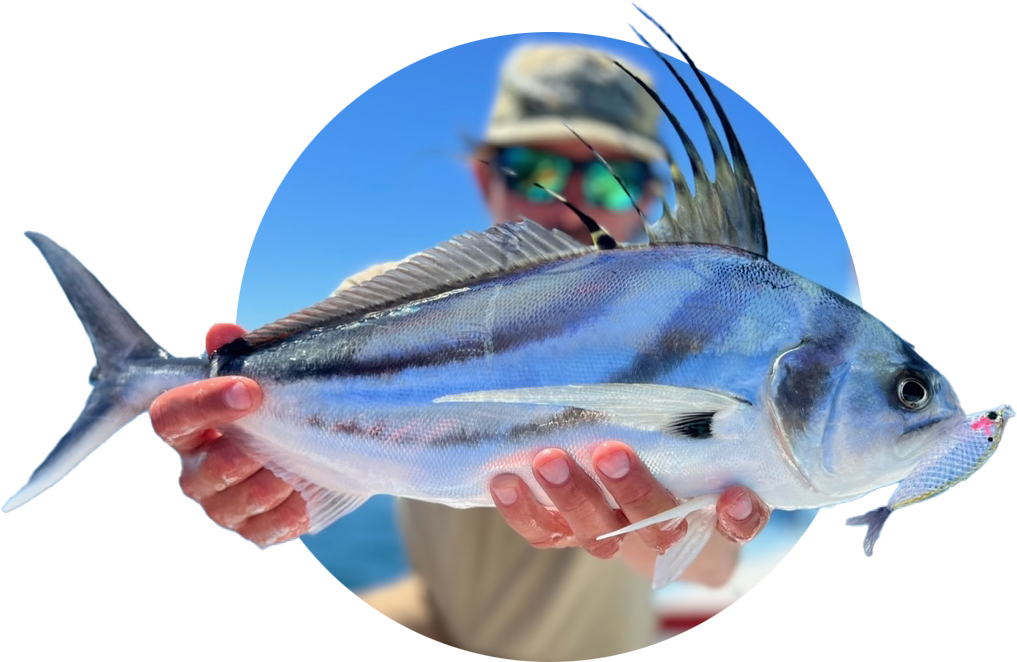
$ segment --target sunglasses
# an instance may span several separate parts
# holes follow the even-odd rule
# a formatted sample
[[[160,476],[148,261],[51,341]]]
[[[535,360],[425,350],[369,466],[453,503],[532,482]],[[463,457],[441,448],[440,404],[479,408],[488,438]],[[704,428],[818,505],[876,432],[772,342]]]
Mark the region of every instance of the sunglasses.
[[[633,209],[631,200],[609,169],[597,159],[577,161],[558,154],[525,147],[507,147],[499,150],[495,155],[494,162],[510,190],[532,203],[546,203],[554,201],[553,196],[533,184],[538,183],[555,193],[562,194],[573,170],[580,174],[583,195],[588,203],[616,213]],[[610,160],[610,166],[625,185],[633,200],[640,200],[651,179],[651,173],[648,163],[636,160]]]

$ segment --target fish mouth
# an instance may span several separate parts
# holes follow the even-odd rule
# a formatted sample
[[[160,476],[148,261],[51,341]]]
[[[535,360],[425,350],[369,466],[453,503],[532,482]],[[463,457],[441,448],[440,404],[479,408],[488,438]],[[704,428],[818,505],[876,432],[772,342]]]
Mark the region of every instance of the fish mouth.
[[[944,415],[904,430],[901,435],[902,437],[924,430],[956,416],[954,413],[950,415]]]
[[[905,460],[909,459],[922,452],[942,436],[954,434],[960,435],[965,433],[965,427],[971,427],[977,429],[975,423],[980,418],[985,417],[984,424],[991,429],[987,431],[988,435],[995,436],[998,441],[1008,420],[1014,416],[1014,409],[1007,405],[1001,405],[995,408],[971,414],[966,414],[962,411],[951,414],[942,415],[923,423],[904,430],[898,440],[897,450],[898,457]],[[955,424],[944,426],[935,433],[929,435],[924,441],[905,451],[901,449],[909,445],[910,438],[944,422],[952,420]]]
[[[894,446],[895,453],[898,459],[908,461],[925,452],[942,434],[946,434],[959,427],[960,422],[965,421],[963,412],[941,415],[924,422],[905,429],[898,438],[897,442]],[[914,440],[933,428],[951,420],[956,424],[952,426],[942,426],[937,433],[929,435],[919,443],[915,443]]]

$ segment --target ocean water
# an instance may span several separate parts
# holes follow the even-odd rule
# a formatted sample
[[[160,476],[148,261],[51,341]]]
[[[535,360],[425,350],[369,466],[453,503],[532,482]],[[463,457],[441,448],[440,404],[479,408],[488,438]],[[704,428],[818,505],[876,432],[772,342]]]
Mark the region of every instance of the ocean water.
[[[320,533],[262,550],[236,535],[236,662],[248,662],[278,642],[289,617],[314,596],[329,593],[355,591],[396,579],[406,573],[407,565],[395,518],[395,498],[388,496],[374,496],[351,514]]]

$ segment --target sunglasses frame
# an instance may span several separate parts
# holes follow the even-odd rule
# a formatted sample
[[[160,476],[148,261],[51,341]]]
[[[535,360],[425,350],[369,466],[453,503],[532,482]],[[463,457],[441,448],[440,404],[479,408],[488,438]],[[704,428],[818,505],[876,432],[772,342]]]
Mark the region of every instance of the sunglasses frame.
[[[623,159],[608,159],[608,163],[616,172],[630,164],[636,164],[642,171],[640,179],[636,181],[619,175],[632,195],[631,201],[626,194],[624,206],[606,205],[606,199],[590,200],[588,189],[590,169],[596,167],[603,168],[603,164],[594,156],[585,160],[578,160],[550,151],[523,146],[496,147],[492,160],[509,190],[533,204],[546,204],[555,202],[555,198],[533,185],[532,172],[530,176],[532,182],[526,185],[526,178],[516,175],[510,164],[506,163],[505,155],[515,150],[524,150],[537,156],[534,161],[538,163],[543,159],[555,165],[557,172],[561,173],[560,164],[568,164],[559,186],[546,186],[552,191],[561,195],[573,172],[580,175],[583,195],[587,203],[610,212],[621,212],[633,210],[632,200],[638,202],[647,191],[652,191],[655,178],[649,163],[635,158]],[[609,178],[612,184],[621,188],[608,169],[604,168],[605,176]]]

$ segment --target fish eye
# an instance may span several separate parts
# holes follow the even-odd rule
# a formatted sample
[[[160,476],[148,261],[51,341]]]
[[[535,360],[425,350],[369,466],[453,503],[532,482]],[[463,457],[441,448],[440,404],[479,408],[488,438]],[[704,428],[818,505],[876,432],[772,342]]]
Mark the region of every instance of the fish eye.
[[[906,409],[917,410],[924,408],[930,401],[930,390],[924,381],[912,375],[900,377],[897,382],[897,393],[899,401]]]

